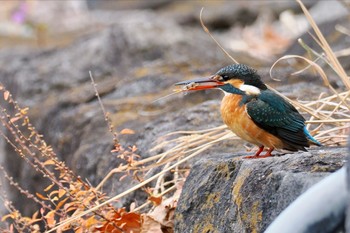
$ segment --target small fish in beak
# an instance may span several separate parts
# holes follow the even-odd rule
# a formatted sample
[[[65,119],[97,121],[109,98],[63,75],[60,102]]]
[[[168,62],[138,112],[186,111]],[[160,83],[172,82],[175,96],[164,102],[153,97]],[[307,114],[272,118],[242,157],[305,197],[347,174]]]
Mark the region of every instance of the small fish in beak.
[[[217,80],[217,76],[216,75],[208,78],[201,78],[185,81],[179,82],[174,85],[177,86],[182,86],[182,90],[188,91],[189,90],[202,90],[214,88],[226,84]]]

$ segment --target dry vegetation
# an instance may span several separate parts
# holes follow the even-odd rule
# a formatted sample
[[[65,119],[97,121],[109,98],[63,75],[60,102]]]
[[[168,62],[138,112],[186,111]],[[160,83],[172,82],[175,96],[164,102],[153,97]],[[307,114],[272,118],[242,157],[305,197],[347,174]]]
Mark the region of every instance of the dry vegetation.
[[[49,180],[51,184],[39,193],[33,194],[21,188],[6,172],[4,168],[0,167],[1,172],[11,186],[13,186],[30,200],[35,202],[41,207],[31,216],[23,216],[9,200],[4,192],[0,196],[9,212],[1,220],[9,223],[0,231],[5,232],[40,232],[44,230],[48,232],[62,232],[69,229],[79,232],[91,231],[110,232],[173,232],[173,214],[185,179],[189,171],[186,167],[185,162],[209,148],[219,141],[236,139],[235,135],[224,126],[200,131],[185,131],[174,132],[163,137],[161,142],[153,150],[169,145],[176,145],[167,151],[142,160],[136,153],[137,147],[125,148],[119,144],[116,134],[102,105],[103,111],[115,144],[113,152],[117,152],[125,162],[118,167],[109,172],[100,184],[94,187],[84,181],[61,161],[59,161],[50,146],[46,144],[42,137],[31,124],[27,114],[28,108],[22,108],[13,100],[11,94],[0,84],[0,90],[2,94],[0,105],[2,127],[0,134],[17,153],[23,159],[45,178]],[[349,78],[303,4],[299,2],[315,33],[314,38],[323,50],[322,55],[302,44],[313,56],[308,58],[290,55],[279,59],[304,59],[309,68],[317,71],[332,94],[320,93],[318,100],[314,101],[291,101],[302,112],[307,113],[311,116],[307,121],[312,133],[319,141],[328,146],[341,145],[345,143],[349,128],[350,119],[349,108],[350,83]],[[117,172],[132,177],[140,183],[133,187],[113,197],[108,196],[100,191],[105,183]],[[148,201],[137,206],[133,203],[127,212],[125,208],[115,208],[113,203],[138,189],[143,189],[149,196]],[[320,60],[326,62],[344,84],[345,90],[340,91],[333,88],[322,68],[316,62]],[[151,171],[157,167],[161,167],[160,172],[151,176]],[[169,181],[165,181],[165,174],[171,174],[173,179]],[[153,188],[143,188],[148,184],[153,184]],[[133,133],[129,129],[120,133]],[[101,101],[96,90],[97,98]]]

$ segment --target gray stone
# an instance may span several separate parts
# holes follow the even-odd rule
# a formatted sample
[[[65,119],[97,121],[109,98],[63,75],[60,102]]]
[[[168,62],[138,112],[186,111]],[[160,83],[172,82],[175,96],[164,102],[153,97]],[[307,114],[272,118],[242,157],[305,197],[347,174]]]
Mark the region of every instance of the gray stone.
[[[311,186],[327,175],[343,166],[346,158],[346,148],[325,148],[323,149],[312,149],[307,152],[296,153],[264,159],[246,160],[238,156],[244,154],[217,154],[200,160],[193,166],[184,186],[175,215],[175,232],[216,232],[220,233],[239,232],[263,232],[267,227],[278,215],[288,205]]]
[[[348,137],[348,151],[347,160],[348,160],[346,165],[347,175],[347,181],[346,181],[348,186],[347,187],[349,192],[348,199],[348,204],[346,212],[345,226],[346,230],[347,233],[350,233],[350,137]]]

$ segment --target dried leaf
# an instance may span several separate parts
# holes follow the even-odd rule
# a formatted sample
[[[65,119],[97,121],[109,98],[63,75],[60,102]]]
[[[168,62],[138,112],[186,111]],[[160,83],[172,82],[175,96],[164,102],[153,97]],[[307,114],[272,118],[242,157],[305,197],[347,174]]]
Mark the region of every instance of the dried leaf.
[[[28,224],[32,225],[33,224],[37,222],[42,221],[42,218],[36,218],[38,219],[34,219],[28,222]]]
[[[74,229],[74,232],[77,233],[83,233],[83,228],[81,227]]]
[[[52,192],[48,194],[49,198],[53,198],[51,197],[58,194],[58,190],[53,190]]]
[[[92,216],[85,221],[86,228],[89,228],[97,224],[98,223],[100,222],[94,218],[96,217],[94,215]]]
[[[60,198],[64,195],[66,194],[66,190],[62,189],[59,189],[58,194],[59,199]]]
[[[161,224],[152,218],[145,214],[144,214],[140,217],[142,217],[142,221],[141,232],[139,233],[150,233],[148,232],[157,233],[162,233],[161,226]]]
[[[50,184],[52,185],[47,186],[44,190],[46,192],[50,190],[54,185],[54,183]]]
[[[162,196],[156,196],[150,195],[152,196],[148,197],[149,202],[150,201],[156,206],[160,205],[162,202]]]
[[[74,202],[68,202],[70,203],[66,203],[64,206],[64,209],[67,213],[71,211],[75,211],[78,207],[76,203]]]
[[[121,181],[127,177],[128,177],[128,174],[126,174],[122,176],[119,178],[119,181]]]
[[[119,230],[114,227],[114,225],[119,227],[120,228],[124,231],[129,233],[133,232],[134,233],[140,233],[141,227],[141,218],[140,214],[132,212],[126,212],[125,209],[118,209],[110,219],[110,221],[106,222],[103,226],[95,227],[96,230],[103,232],[120,232]]]
[[[36,211],[32,216],[33,221],[35,219],[37,219],[39,212],[40,211]]]
[[[59,202],[56,207],[55,210],[57,210],[61,208],[64,203],[65,205],[65,203],[68,199],[70,197],[66,197],[66,198]]]
[[[168,228],[173,228],[174,220],[174,212],[176,207],[177,201],[173,198],[170,198],[163,200],[163,202],[155,208],[154,209],[153,211],[146,215],[149,217],[153,219],[159,223],[159,224]]]
[[[6,90],[3,95],[4,96],[4,100],[7,101],[9,97],[10,93],[10,92]]]
[[[135,131],[134,131],[130,129],[126,128],[122,130],[121,129],[120,134],[135,134]]]
[[[50,165],[54,165],[55,163],[55,161],[50,159],[51,160],[47,160],[43,163],[45,166]]]
[[[2,222],[6,221],[9,217],[10,218],[14,219],[14,216],[11,212],[10,214],[4,215],[1,219]]]
[[[46,197],[39,193],[36,193],[36,197],[37,195],[40,199],[44,200],[48,200],[49,198]]]
[[[52,210],[50,211],[46,214],[44,218],[46,219],[48,226],[52,228],[53,227],[55,226],[56,220],[54,219],[55,215],[55,210]]]
[[[129,210],[130,208],[130,212],[133,212],[134,208],[135,210],[136,204],[137,203],[133,202],[130,204]]]
[[[19,116],[18,117],[14,117],[10,119],[10,122],[13,123],[17,121],[23,117]]]
[[[22,115],[27,115],[29,108],[27,107],[22,109],[21,108],[20,113]]]

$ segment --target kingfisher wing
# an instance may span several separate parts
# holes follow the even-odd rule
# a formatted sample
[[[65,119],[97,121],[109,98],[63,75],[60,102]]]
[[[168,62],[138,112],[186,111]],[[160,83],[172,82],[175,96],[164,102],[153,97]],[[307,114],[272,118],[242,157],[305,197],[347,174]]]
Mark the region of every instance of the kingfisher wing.
[[[270,90],[266,90],[261,93],[257,98],[253,99],[247,103],[247,113],[251,118],[259,127],[276,136],[284,142],[285,149],[293,151],[300,150],[305,150],[304,147],[308,147],[309,145],[307,138],[304,133],[305,120],[299,113],[294,106],[289,103],[280,96]]]

